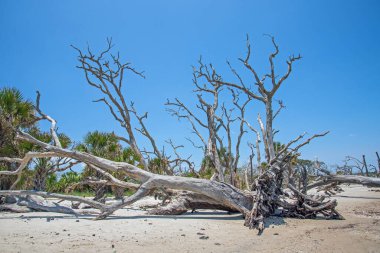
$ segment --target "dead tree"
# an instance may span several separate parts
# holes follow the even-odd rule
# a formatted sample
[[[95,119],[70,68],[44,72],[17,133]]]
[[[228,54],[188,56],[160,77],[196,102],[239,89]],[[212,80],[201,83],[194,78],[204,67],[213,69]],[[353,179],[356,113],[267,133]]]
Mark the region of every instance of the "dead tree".
[[[253,144],[249,143],[248,144],[248,145],[250,149],[251,152],[249,156],[249,160],[250,174],[250,186],[253,182],[254,178],[253,166],[254,167],[253,163],[253,159],[255,154],[254,152],[254,148]],[[259,170],[258,173],[260,173]],[[259,169],[259,166],[258,167]]]
[[[232,89],[230,89],[233,97],[233,101],[234,109],[238,109],[239,113],[237,118],[235,119],[239,120],[238,125],[238,132],[236,140],[235,149],[235,155],[233,159],[231,158],[229,160],[229,165],[231,173],[232,173],[231,178],[231,183],[234,184],[233,175],[237,175],[238,164],[240,157],[240,147],[243,135],[247,132],[245,129],[245,114],[247,105],[250,103],[251,99],[249,96],[242,104],[239,104],[239,96],[241,94],[236,92]],[[230,123],[234,121],[229,117],[227,116],[228,114],[224,106],[224,111],[225,111],[224,115],[226,116],[227,124],[224,123],[224,121],[221,121],[227,133],[228,139],[228,154],[232,157],[232,151],[231,132]],[[251,155],[253,155],[253,151],[252,153]]]
[[[245,115],[246,107],[252,99],[248,96],[244,102],[240,103],[241,92],[229,88],[230,93],[231,91],[233,108],[228,108],[224,103],[220,106],[219,98],[222,91],[220,84],[208,83],[206,78],[206,83],[201,83],[203,80],[203,76],[199,74],[197,69],[193,66],[193,82],[196,88],[193,92],[197,93],[198,102],[196,106],[203,115],[206,120],[203,120],[185,104],[177,98],[173,101],[168,100],[166,104],[170,113],[180,119],[185,119],[191,124],[193,132],[199,139],[202,143],[204,148],[205,157],[209,159],[215,169],[215,173],[212,179],[217,179],[221,182],[225,182],[225,173],[230,173],[230,184],[237,185],[236,178],[240,156],[241,142],[243,136],[246,132],[245,127]],[[211,78],[211,73],[215,73],[212,65],[208,66],[204,65],[199,59],[200,68]],[[238,133],[234,141],[231,132],[233,123],[238,123]],[[203,136],[199,127],[204,129],[208,132],[208,136]],[[210,96],[212,102],[207,102],[205,97]],[[233,115],[234,110],[238,111],[237,116]],[[222,140],[225,136],[227,141]],[[225,149],[224,155],[221,153]]]
[[[380,175],[380,157],[377,151],[376,153],[378,166],[377,172],[379,178]]]
[[[102,203],[82,197],[36,191],[24,191],[10,190],[0,191],[0,195],[7,196],[17,196],[19,204],[38,210],[71,213],[76,213],[72,209],[58,205],[47,206],[29,196],[52,197],[72,201],[84,203],[99,210],[98,219],[104,219],[119,209],[129,205],[157,190],[163,189],[168,192],[176,192],[170,204],[151,211],[160,214],[177,214],[182,213],[189,209],[216,209],[241,212],[245,219],[245,225],[251,228],[257,228],[261,233],[264,228],[264,219],[272,214],[280,207],[284,216],[303,218],[314,218],[319,214],[329,218],[339,218],[340,216],[335,209],[337,202],[323,197],[308,195],[300,191],[290,182],[284,185],[284,174],[288,169],[291,159],[298,155],[299,150],[315,138],[323,136],[327,133],[313,135],[304,142],[300,142],[304,134],[290,141],[275,153],[273,138],[274,134],[273,121],[277,114],[273,114],[272,103],[275,93],[291,73],[293,63],[301,58],[292,56],[287,62],[288,66],[288,72],[278,79],[274,67],[274,59],[279,52],[278,46],[272,37],[272,42],[276,51],[269,56],[270,72],[261,78],[250,64],[250,44],[247,44],[248,52],[246,58],[241,60],[245,68],[253,75],[254,83],[252,87],[246,85],[238,73],[231,68],[240,83],[225,82],[212,66],[207,67],[201,63],[199,68],[194,71],[196,78],[205,78],[209,86],[197,86],[200,91],[207,93],[213,98],[212,102],[206,102],[202,95],[198,95],[199,107],[207,115],[207,122],[202,122],[185,106],[178,99],[171,105],[181,109],[176,116],[189,119],[195,132],[194,121],[209,131],[207,142],[200,134],[198,136],[202,141],[217,170],[219,181],[164,174],[160,175],[148,171],[148,165],[143,158],[143,154],[136,144],[130,118],[130,113],[135,114],[133,106],[128,107],[121,92],[123,72],[127,70],[142,75],[128,64],[121,64],[118,56],[112,56],[113,62],[117,66],[116,70],[112,70],[108,61],[103,61],[103,57],[108,53],[111,48],[110,40],[108,49],[95,56],[89,49],[87,55],[77,48],[79,54],[80,68],[84,70],[86,78],[90,85],[101,91],[106,96],[98,100],[106,104],[115,118],[127,132],[127,137],[119,137],[124,141],[139,155],[144,169],[125,162],[117,162],[76,150],[62,148],[58,141],[51,143],[45,143],[20,130],[16,130],[16,139],[29,142],[40,147],[41,152],[28,152],[24,158],[2,158],[3,161],[19,163],[19,167],[14,171],[0,171],[0,175],[20,175],[21,172],[32,159],[39,158],[59,157],[68,158],[85,164],[92,167],[104,177],[103,183],[120,187],[136,189],[135,193],[114,204]],[[229,87],[245,93],[252,101],[256,100],[261,102],[265,105],[266,113],[265,124],[259,116],[259,123],[262,134],[267,165],[254,182],[251,190],[242,190],[230,184],[224,182],[224,169],[217,153],[217,131],[221,124],[215,112],[219,105],[218,96],[219,90],[223,87]],[[125,182],[114,177],[110,172],[123,172],[137,183]],[[379,179],[360,178],[359,181],[372,185],[380,185]],[[143,135],[150,139],[141,120],[146,117],[136,115]],[[56,135],[55,121],[44,116],[44,120],[49,120],[52,126],[51,131],[52,136]],[[271,89],[267,89],[263,84],[267,78],[271,83]],[[325,180],[340,180],[339,177],[328,175]]]
[[[93,102],[102,102],[108,107],[115,120],[119,122],[121,127],[127,131],[128,138],[123,137],[119,137],[120,140],[126,142],[139,157],[143,167],[147,169],[147,165],[140,150],[137,145],[134,130],[131,124],[131,117],[129,108],[122,93],[123,77],[124,79],[125,72],[130,71],[142,77],[144,77],[143,73],[136,70],[128,63],[122,64],[119,59],[119,54],[115,55],[108,55],[113,46],[112,41],[107,39],[108,45],[106,49],[99,54],[99,56],[95,56],[88,46],[87,53],[82,52],[79,48],[72,46],[78,53],[78,60],[80,64],[77,68],[82,69],[84,72],[88,84],[97,89],[105,96]],[[111,56],[112,62],[103,58],[106,56]],[[113,64],[117,66],[113,69]]]
[[[353,166],[348,164],[348,162],[346,158],[343,162],[344,162],[344,164],[340,166],[341,165],[336,165],[336,174],[351,175],[353,174]]]
[[[218,147],[217,145],[218,137],[217,133],[222,124],[218,122],[222,119],[216,115],[216,111],[219,106],[219,95],[220,85],[212,86],[212,88],[203,87],[199,86],[196,78],[194,75],[194,83],[197,88],[196,92],[203,92],[207,94],[211,94],[212,98],[212,102],[210,103],[206,102],[202,97],[201,93],[197,95],[199,103],[197,106],[200,110],[204,112],[206,116],[206,121],[204,122],[198,117],[183,103],[177,98],[173,101],[168,100],[166,104],[167,106],[171,106],[173,108],[168,108],[168,110],[171,114],[179,119],[185,118],[191,123],[193,131],[199,138],[202,142],[204,147],[204,151],[206,155],[212,162],[216,170],[213,178],[217,178],[221,182],[225,182],[224,176],[226,168],[222,164],[218,152]],[[195,124],[195,122],[201,127],[208,131],[208,135],[207,140],[203,137]]]
[[[362,161],[363,165],[364,169],[365,167],[365,174],[368,178],[369,174],[368,168],[366,160],[365,155],[362,155],[363,163]]]
[[[85,203],[101,211],[97,219],[105,218],[117,210],[131,204],[141,198],[148,195],[156,189],[165,188],[175,190],[189,191],[193,193],[169,208],[167,214],[171,211],[175,213],[189,206],[196,209],[211,208],[239,211],[246,217],[247,225],[250,220],[251,212],[256,206],[257,193],[244,191],[225,183],[202,179],[163,175],[154,174],[127,163],[121,162],[115,162],[86,153],[61,148],[38,140],[26,133],[19,131],[17,137],[18,139],[30,142],[43,148],[45,152],[35,153],[28,153],[22,160],[22,164],[28,163],[32,158],[39,157],[67,157],[93,166],[106,177],[110,183],[125,187],[133,187],[129,183],[115,179],[109,172],[123,171],[130,177],[140,182],[137,190],[131,197],[126,197],[120,202],[112,205],[108,205],[84,198],[80,197],[58,194],[33,191],[0,191],[0,195],[10,195],[17,196],[36,195],[46,197],[55,197],[67,200]],[[319,199],[314,199],[308,196],[303,207],[303,212],[306,217],[313,217],[319,212],[323,211],[322,213],[330,217],[336,215],[336,211],[330,212],[336,205],[336,201],[329,201],[324,203]],[[284,214],[289,215],[297,210],[298,202],[284,195],[282,196],[273,196],[276,204],[283,207],[289,212]],[[276,172],[270,168],[260,179],[268,178]],[[261,213],[266,210],[259,209],[258,214],[267,216],[271,214],[270,209],[265,213]],[[55,211],[59,212],[61,207],[58,205]],[[304,198],[301,194],[298,198]],[[20,166],[18,170],[23,170]],[[318,208],[314,206],[318,204]]]
[[[100,91],[103,97],[94,101],[104,103],[108,108],[114,118],[126,132],[126,136],[116,136],[121,141],[127,144],[139,158],[140,163],[145,170],[149,170],[149,166],[148,162],[151,158],[148,154],[152,154],[160,160],[163,165],[162,168],[165,174],[169,175],[173,175],[174,169],[169,161],[169,157],[165,156],[159,149],[154,139],[143,121],[148,118],[148,112],[140,115],[137,111],[132,101],[129,106],[123,94],[123,83],[125,76],[129,73],[135,74],[145,79],[144,74],[132,67],[130,63],[121,63],[119,52],[115,55],[110,52],[113,47],[112,39],[107,39],[107,48],[96,56],[88,46],[87,53],[74,46],[72,46],[78,53],[78,57],[79,65],[76,67],[82,70],[89,85]],[[135,135],[136,131],[147,138],[151,145],[153,151],[148,151],[138,146]],[[139,127],[133,127],[131,121],[131,116],[135,117],[139,123]],[[177,167],[177,159],[173,162]]]
[[[345,166],[349,166],[352,168],[354,168],[360,171],[361,176],[365,176],[369,177],[370,175],[370,170],[371,168],[373,172],[371,172],[372,173],[376,175],[377,173],[376,166],[375,166],[371,164],[367,164],[366,158],[363,154],[361,159],[356,158],[352,156],[346,156],[345,161]]]
[[[247,56],[243,59],[239,59],[247,70],[252,74],[254,82],[253,85],[246,83],[238,72],[227,62],[232,72],[236,77],[238,82],[225,81],[212,65],[206,66],[201,62],[198,69],[194,71],[197,78],[203,77],[212,87],[227,87],[241,91],[246,94],[249,98],[263,103],[265,107],[265,124],[261,119],[260,114],[258,117],[259,124],[262,134],[266,159],[269,167],[267,171],[262,174],[255,183],[254,188],[257,194],[254,200],[250,214],[246,218],[246,225],[250,227],[255,227],[262,231],[263,225],[263,221],[266,211],[273,212],[279,204],[271,198],[281,195],[284,171],[288,170],[291,159],[296,155],[299,148],[309,143],[312,139],[326,135],[328,133],[314,135],[305,142],[297,145],[294,149],[290,147],[304,137],[304,134],[291,141],[280,150],[275,153],[274,144],[274,137],[273,121],[283,107],[281,102],[278,112],[274,113],[272,107],[274,96],[283,83],[290,75],[292,71],[293,63],[301,59],[301,56],[290,56],[287,62],[288,68],[286,73],[279,78],[275,71],[274,58],[279,54],[279,48],[272,36],[271,38],[275,51],[269,55],[270,72],[265,74],[260,77],[256,70],[250,63],[251,47],[247,37]],[[330,210],[330,215],[334,216],[336,213],[334,209],[329,206]],[[270,83],[270,89],[265,84],[268,78]],[[296,189],[292,186],[288,185],[289,188]],[[297,216],[297,212],[290,212]]]

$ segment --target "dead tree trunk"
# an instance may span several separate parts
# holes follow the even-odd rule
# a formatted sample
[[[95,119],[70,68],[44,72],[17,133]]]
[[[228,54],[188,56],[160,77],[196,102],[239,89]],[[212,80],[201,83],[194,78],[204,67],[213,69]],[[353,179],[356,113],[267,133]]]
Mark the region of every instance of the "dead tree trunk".
[[[250,161],[249,163],[250,169],[250,181],[252,184],[253,180],[253,156],[251,153],[250,157]]]
[[[115,172],[118,171],[123,171],[130,177],[141,182],[141,184],[137,191],[132,196],[123,198],[122,202],[110,206],[79,197],[63,195],[52,194],[51,197],[56,196],[63,199],[73,200],[89,204],[101,210],[98,218],[104,218],[121,208],[128,205],[149,194],[156,189],[160,189],[164,188],[177,190],[194,192],[212,200],[211,203],[217,203],[225,209],[234,210],[242,213],[246,218],[246,225],[251,228],[255,227],[262,231],[263,227],[263,219],[273,213],[277,206],[283,206],[285,215],[291,216],[299,211],[296,206],[304,206],[302,213],[305,217],[310,217],[319,212],[329,216],[333,216],[337,214],[334,208],[336,204],[335,202],[321,203],[323,201],[310,199],[300,203],[301,199],[297,200],[291,199],[282,193],[281,178],[281,164],[276,163],[260,177],[255,185],[257,192],[246,192],[225,183],[194,178],[189,178],[174,176],[157,175],[140,169],[130,164],[120,162],[116,162],[94,156],[86,153],[64,149],[44,143],[23,132],[19,132],[18,137],[21,140],[28,141],[43,148],[46,152],[42,153],[30,153],[21,161],[22,165],[34,157],[50,157],[54,156],[61,157],[68,157],[97,167],[99,172],[103,172],[103,175],[117,185],[128,187],[128,183],[116,179],[106,172],[106,170]],[[49,196],[49,194],[37,192],[23,191],[0,191],[0,195],[32,195]],[[189,201],[190,205],[195,208],[204,208],[205,204],[197,206],[197,200]]]
[[[308,175],[307,170],[305,166],[301,166],[301,177],[300,181],[302,182],[302,192],[303,194],[307,194],[308,177]]]
[[[369,173],[366,160],[365,155],[362,155],[363,163],[363,165],[365,169],[365,173],[368,178],[369,174]]]
[[[342,183],[347,183],[358,184],[367,186],[372,187],[380,187],[380,178],[367,177],[363,176],[347,175],[326,175],[321,178],[321,180],[320,180],[308,185],[307,189],[309,190],[310,189],[328,184],[333,182]]]

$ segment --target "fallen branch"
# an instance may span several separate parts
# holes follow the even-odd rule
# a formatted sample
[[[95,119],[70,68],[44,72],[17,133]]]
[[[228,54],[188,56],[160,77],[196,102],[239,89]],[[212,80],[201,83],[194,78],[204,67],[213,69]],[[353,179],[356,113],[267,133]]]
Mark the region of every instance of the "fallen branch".
[[[309,190],[314,188],[317,187],[329,184],[333,182],[342,183],[358,184],[363,185],[370,187],[380,187],[380,178],[369,177],[352,175],[333,175],[329,174],[331,175],[322,176],[322,179],[307,186],[308,191]]]

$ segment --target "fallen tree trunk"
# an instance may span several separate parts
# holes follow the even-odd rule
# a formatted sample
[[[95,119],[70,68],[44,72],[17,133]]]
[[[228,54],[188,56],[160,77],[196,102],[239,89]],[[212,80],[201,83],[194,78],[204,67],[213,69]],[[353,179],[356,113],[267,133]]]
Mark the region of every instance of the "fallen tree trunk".
[[[50,212],[69,214],[77,215],[77,213],[70,208],[65,206],[62,206],[57,203],[50,201],[44,199],[50,197],[53,197],[62,199],[62,194],[49,193],[45,192],[24,190],[16,191],[18,190],[3,190],[0,195],[7,196],[12,196],[16,197],[16,203],[6,203],[0,206],[0,210],[8,211],[21,212],[27,212],[31,210],[37,211]],[[68,200],[74,200],[76,196],[65,196],[64,198]],[[84,202],[86,200],[80,199]]]
[[[238,212],[238,210],[232,208],[222,204],[221,203],[203,195],[190,192],[182,191],[180,192],[175,192],[174,195],[170,198],[169,203],[159,206],[154,209],[148,211],[149,214],[160,215],[176,215],[185,213],[189,210],[193,211],[202,209],[206,209],[221,210],[231,212]]]
[[[322,186],[335,182],[340,183],[344,183],[357,184],[364,185],[370,187],[380,187],[380,178],[368,177],[363,176],[347,175],[334,175],[328,174],[330,175],[323,176],[322,179],[307,186],[308,190],[312,189],[316,187]]]
[[[166,189],[182,191],[182,193],[172,198],[172,202],[167,206],[151,211],[157,214],[168,214],[181,213],[188,209],[196,209],[209,208],[240,212],[246,219],[245,225],[251,228],[256,228],[261,232],[264,228],[264,218],[274,213],[277,207],[282,207],[284,216],[301,217],[305,218],[314,217],[319,213],[332,218],[336,213],[334,209],[336,205],[329,202],[317,201],[311,198],[306,198],[301,195],[296,198],[287,197],[282,190],[282,164],[275,163],[254,182],[254,191],[244,191],[226,183],[201,179],[176,176],[158,175],[141,169],[133,165],[122,162],[117,162],[98,157],[87,153],[65,149],[42,142],[23,132],[19,132],[17,138],[37,145],[45,150],[44,155],[67,157],[92,165],[107,178],[111,179],[119,186],[135,186],[134,184],[123,182],[112,177],[107,171],[113,172],[122,171],[132,178],[142,183],[132,196],[124,197],[121,201],[111,205],[104,204],[85,198],[67,195],[33,191],[0,191],[0,195],[24,196],[29,195],[36,195],[44,197],[51,197],[84,203],[100,210],[97,219],[103,219],[119,209],[129,205],[158,189]],[[25,157],[22,165],[34,156],[41,156],[37,153],[29,153]]]
[[[7,196],[39,196],[45,198],[54,198],[71,201],[75,201],[79,202],[84,203],[92,207],[100,210],[104,210],[106,209],[106,205],[90,199],[83,197],[61,194],[45,192],[40,191],[28,190],[2,190],[1,192],[0,190],[0,195]],[[58,209],[54,211],[52,212],[60,212]]]

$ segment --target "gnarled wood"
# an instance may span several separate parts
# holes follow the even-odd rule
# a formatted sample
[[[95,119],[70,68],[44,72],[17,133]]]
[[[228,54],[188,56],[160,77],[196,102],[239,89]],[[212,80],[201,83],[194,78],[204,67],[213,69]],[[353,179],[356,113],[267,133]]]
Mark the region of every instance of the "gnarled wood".
[[[369,177],[352,175],[333,175],[329,175],[323,176],[321,180],[318,181],[308,185],[307,188],[309,190],[313,188],[329,184],[333,182],[342,183],[359,184],[371,187],[380,187],[380,178]]]

